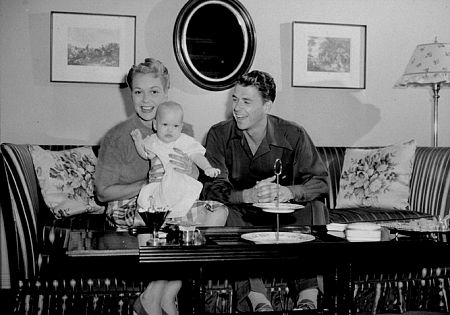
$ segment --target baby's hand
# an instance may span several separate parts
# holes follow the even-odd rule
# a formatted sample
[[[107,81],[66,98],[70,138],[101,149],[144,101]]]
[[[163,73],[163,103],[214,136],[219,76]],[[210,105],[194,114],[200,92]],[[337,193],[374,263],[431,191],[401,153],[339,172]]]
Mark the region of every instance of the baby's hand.
[[[134,141],[138,141],[142,140],[142,135],[140,130],[138,129],[134,129],[130,134],[132,138]]]
[[[220,173],[221,172],[220,169],[211,167],[204,169],[205,174],[210,177],[217,177]]]

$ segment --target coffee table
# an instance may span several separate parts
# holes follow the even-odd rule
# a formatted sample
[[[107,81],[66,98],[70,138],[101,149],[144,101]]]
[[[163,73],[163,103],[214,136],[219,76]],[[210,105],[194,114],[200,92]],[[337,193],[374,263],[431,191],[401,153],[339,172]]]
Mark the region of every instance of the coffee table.
[[[241,238],[242,234],[251,232],[272,231],[273,227],[250,228],[246,227],[219,227],[201,228],[200,231],[204,238],[204,244],[188,246],[173,244],[154,246],[147,242],[149,236],[145,233],[135,235],[125,232],[87,233],[81,236],[71,231],[66,259],[67,264],[95,273],[102,272],[116,272],[124,276],[134,275],[148,280],[161,279],[184,279],[190,281],[194,288],[191,292],[200,292],[188,308],[193,313],[201,313],[205,290],[205,285],[209,279],[244,279],[252,276],[301,278],[310,275],[323,274],[325,292],[324,313],[347,314],[354,312],[353,296],[354,284],[353,279],[359,274],[367,272],[404,270],[405,266],[418,268],[422,266],[450,265],[449,250],[449,243],[407,237],[377,242],[349,242],[343,238],[328,234],[324,226],[310,227],[283,227],[280,231],[296,231],[316,236],[314,241],[290,244],[255,244]],[[125,270],[117,266],[128,266]],[[73,273],[78,268],[72,268]],[[306,270],[312,274],[305,274]]]

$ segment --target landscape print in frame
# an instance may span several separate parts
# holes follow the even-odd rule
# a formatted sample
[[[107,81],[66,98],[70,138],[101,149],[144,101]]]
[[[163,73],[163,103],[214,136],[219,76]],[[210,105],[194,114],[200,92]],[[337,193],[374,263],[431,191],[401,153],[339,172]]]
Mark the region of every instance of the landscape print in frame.
[[[366,79],[366,25],[299,22],[292,22],[292,86],[297,87],[332,88],[365,89]]]
[[[125,76],[130,68],[135,62],[135,44],[136,16],[100,14],[80,13],[59,12],[51,11],[51,71],[50,82],[57,82],[109,83],[114,84],[124,83]]]

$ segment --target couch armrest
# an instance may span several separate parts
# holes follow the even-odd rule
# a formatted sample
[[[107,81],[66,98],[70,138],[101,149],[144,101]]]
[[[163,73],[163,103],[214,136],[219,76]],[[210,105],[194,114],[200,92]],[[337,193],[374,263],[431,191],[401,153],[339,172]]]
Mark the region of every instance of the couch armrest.
[[[413,166],[413,170],[410,185],[410,204],[411,210],[436,216],[444,216],[450,213],[450,147],[417,147],[416,154]]]
[[[3,163],[2,189],[6,189],[1,195],[0,200],[5,221],[5,229],[7,237],[8,247],[8,254],[11,268],[11,280],[13,281],[19,277],[28,278],[35,275],[37,271],[38,252],[37,250],[41,235],[40,234],[38,228],[39,207],[38,186],[33,166],[32,158],[28,150],[28,145],[4,144],[1,147]]]
[[[30,144],[22,144],[2,143],[0,147],[2,155],[2,161],[0,178],[2,190],[0,201],[5,224],[5,230],[8,247],[8,258],[10,266],[15,266],[11,270],[11,282],[16,283],[18,279],[30,279],[38,275],[39,271],[42,251],[45,247],[49,229],[44,228],[45,226],[54,227],[60,231],[75,228],[88,230],[93,229],[102,229],[107,227],[104,215],[80,216],[56,220],[43,200],[35,173],[32,157],[28,149]],[[78,145],[42,145],[44,149],[56,151],[74,148]],[[97,152],[98,146],[93,146],[94,152]],[[65,235],[64,231],[57,235]]]

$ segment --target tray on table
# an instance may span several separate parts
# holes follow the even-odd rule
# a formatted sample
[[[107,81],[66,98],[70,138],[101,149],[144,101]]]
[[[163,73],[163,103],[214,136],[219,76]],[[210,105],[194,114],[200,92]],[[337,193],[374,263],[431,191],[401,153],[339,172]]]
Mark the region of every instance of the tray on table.
[[[411,220],[409,221],[402,221],[390,222],[382,223],[381,226],[390,230],[391,234],[392,233],[403,235],[418,238],[430,238],[440,240],[446,240],[449,233],[450,235],[450,229],[447,227],[438,224],[437,222],[429,220]]]

